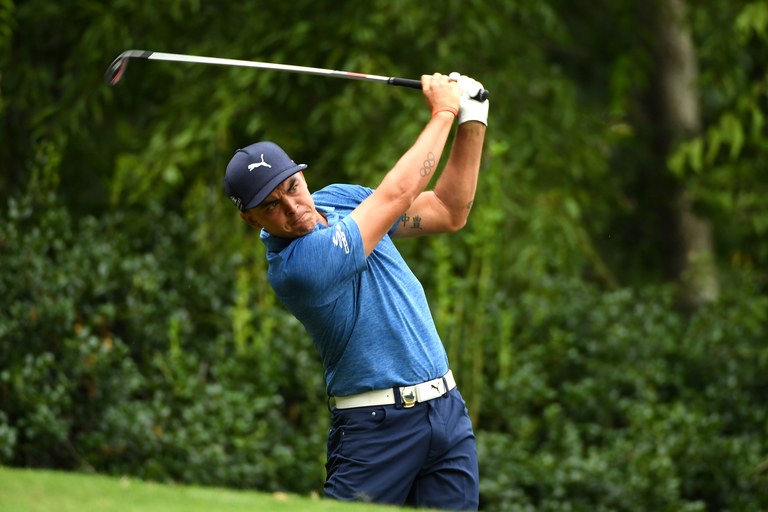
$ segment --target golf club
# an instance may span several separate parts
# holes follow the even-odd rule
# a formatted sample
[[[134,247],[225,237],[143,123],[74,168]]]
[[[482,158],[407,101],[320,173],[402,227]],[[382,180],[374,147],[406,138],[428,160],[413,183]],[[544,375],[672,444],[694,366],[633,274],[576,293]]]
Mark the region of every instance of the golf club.
[[[342,71],[311,67],[231,59],[156,52],[139,50],[127,50],[120,54],[111,64],[105,74],[105,81],[111,86],[115,86],[122,78],[130,58],[137,58],[153,60],[199,63],[276,70],[297,73],[310,74],[383,83],[390,85],[418,89],[422,88],[421,82],[417,80]],[[482,89],[472,98],[483,102],[488,97],[488,91]]]

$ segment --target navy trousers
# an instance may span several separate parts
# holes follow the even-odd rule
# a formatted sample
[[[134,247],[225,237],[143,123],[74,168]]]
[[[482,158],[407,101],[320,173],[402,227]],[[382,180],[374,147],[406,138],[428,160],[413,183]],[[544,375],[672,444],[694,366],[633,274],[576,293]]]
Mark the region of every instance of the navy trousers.
[[[332,411],[333,417],[328,439],[327,477],[324,490],[327,497],[347,501],[362,501],[448,510],[477,510],[479,503],[479,476],[475,438],[465,402],[455,387],[445,396],[407,408],[395,406],[376,406]]]

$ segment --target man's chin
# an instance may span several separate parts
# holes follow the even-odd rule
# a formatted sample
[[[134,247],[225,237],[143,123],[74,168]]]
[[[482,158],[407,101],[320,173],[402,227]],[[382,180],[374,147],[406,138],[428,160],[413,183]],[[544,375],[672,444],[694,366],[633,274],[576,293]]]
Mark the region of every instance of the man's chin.
[[[288,230],[284,231],[281,236],[285,238],[298,238],[307,235],[313,230],[304,226],[295,226]]]

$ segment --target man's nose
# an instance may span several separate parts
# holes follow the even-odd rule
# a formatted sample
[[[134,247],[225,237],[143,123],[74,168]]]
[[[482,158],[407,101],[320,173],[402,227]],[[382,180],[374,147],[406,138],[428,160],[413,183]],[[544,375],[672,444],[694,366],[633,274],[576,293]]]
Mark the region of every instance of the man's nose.
[[[287,215],[291,215],[295,214],[298,208],[297,209],[297,204],[295,202],[288,198],[284,198],[282,202],[282,206],[284,211]]]

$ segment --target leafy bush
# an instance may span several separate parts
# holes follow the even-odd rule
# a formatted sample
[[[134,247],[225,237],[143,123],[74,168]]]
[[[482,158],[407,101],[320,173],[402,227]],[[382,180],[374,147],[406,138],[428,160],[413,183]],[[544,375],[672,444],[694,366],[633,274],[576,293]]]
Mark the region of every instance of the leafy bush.
[[[277,304],[265,281],[263,253],[255,237],[228,233],[245,251],[209,251],[215,231],[181,214],[158,209],[75,219],[52,197],[25,196],[9,202],[0,230],[0,462],[11,465],[89,470],[156,480],[307,493],[322,489],[327,414],[321,368],[313,347],[300,325]],[[452,308],[439,313],[450,351],[461,355],[452,363],[476,420],[480,454],[482,502],[486,510],[587,511],[759,511],[768,507],[768,410],[759,406],[768,392],[768,296],[757,274],[728,274],[723,300],[688,318],[675,311],[673,289],[653,287],[606,292],[577,278],[530,278],[515,297],[499,296],[478,266],[476,283],[465,283],[445,267],[438,270],[451,278],[437,294],[439,307],[459,304],[446,299],[454,287],[465,286],[464,315],[472,313],[470,297],[480,293],[488,310],[467,324]],[[443,262],[450,247],[435,243],[425,258]]]
[[[0,285],[2,289],[0,300],[0,461],[14,465],[95,470],[162,480],[308,492],[321,486],[326,415],[322,372],[313,348],[296,321],[269,300],[257,300],[264,290],[254,290],[250,277],[262,273],[258,265],[223,254],[204,263],[196,255],[185,219],[178,214],[151,209],[140,215],[109,214],[101,218],[73,219],[52,197],[36,198],[28,196],[10,202],[0,229]],[[237,318],[255,306],[257,310],[238,328]]]
[[[552,279],[522,294],[517,304],[518,314],[526,318],[514,338],[514,369],[508,377],[489,381],[479,437],[483,498],[495,510],[608,510],[703,511],[708,510],[759,511],[768,506],[768,476],[765,471],[768,454],[768,410],[757,406],[768,392],[768,299],[745,278],[736,276],[721,303],[702,310],[688,322],[674,310],[673,294],[667,289],[627,290],[605,293],[579,282]]]

